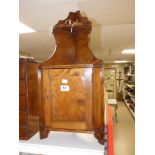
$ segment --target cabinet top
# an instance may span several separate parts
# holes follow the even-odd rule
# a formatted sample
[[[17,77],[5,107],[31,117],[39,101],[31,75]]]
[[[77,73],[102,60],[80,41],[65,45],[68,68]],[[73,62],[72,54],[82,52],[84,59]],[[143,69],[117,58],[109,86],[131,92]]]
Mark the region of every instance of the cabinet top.
[[[102,64],[102,60],[96,58],[93,54],[89,46],[90,37],[89,35],[91,31],[92,27],[92,25],[90,21],[89,21],[87,17],[82,17],[79,10],[76,12],[70,12],[68,16],[65,20],[59,20],[57,24],[53,27],[53,34],[55,38],[56,43],[56,47],[54,52],[52,56],[46,61],[42,63],[41,62],[41,66],[66,65],[85,64]]]
[[[19,62],[27,63],[26,62],[38,63],[38,62],[32,59],[33,58],[25,57],[26,58],[20,57],[19,60]]]

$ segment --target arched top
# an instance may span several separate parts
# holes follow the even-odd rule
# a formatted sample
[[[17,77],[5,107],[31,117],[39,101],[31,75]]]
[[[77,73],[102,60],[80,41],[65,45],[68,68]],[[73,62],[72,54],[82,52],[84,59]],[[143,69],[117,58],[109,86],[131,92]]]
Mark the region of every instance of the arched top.
[[[57,24],[55,25],[53,29],[53,33],[58,30],[71,30],[74,26],[74,29],[85,29],[89,31],[90,33],[91,31],[92,25],[90,21],[89,21],[87,17],[82,17],[80,13],[80,11],[75,11],[77,12],[70,12],[67,18],[63,20],[59,20]]]
[[[95,64],[97,65],[102,64],[102,61],[96,58],[95,57],[89,47],[90,35],[91,30],[92,28],[92,24],[88,19],[87,17],[82,17],[79,10],[75,12],[70,12],[67,18],[63,20],[59,20],[57,24],[53,27],[53,32],[56,42],[56,49],[54,53],[50,59],[46,61],[41,64],[43,66],[48,66],[48,67],[56,65],[64,65],[91,64]]]

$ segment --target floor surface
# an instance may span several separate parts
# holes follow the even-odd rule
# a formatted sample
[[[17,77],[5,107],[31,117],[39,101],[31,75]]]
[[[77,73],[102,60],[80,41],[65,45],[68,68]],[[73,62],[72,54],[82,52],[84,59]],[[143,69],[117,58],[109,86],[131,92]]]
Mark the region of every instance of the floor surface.
[[[135,155],[135,123],[133,118],[127,108],[123,101],[121,102],[119,103],[118,104],[117,114],[118,118],[118,123],[115,122],[114,115],[114,109],[112,109],[113,115],[114,139],[114,155]]]

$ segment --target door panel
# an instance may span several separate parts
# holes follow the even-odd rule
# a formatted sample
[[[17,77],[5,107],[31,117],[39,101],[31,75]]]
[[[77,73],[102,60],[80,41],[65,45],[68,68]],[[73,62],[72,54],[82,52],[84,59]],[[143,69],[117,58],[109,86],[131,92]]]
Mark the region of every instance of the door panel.
[[[44,70],[43,74],[44,76],[44,89],[45,95],[44,93],[45,109],[45,121],[48,127],[51,126],[51,128],[68,129],[73,128],[71,129],[90,130],[92,127],[92,69],[90,68],[77,68],[73,69],[58,69]]]

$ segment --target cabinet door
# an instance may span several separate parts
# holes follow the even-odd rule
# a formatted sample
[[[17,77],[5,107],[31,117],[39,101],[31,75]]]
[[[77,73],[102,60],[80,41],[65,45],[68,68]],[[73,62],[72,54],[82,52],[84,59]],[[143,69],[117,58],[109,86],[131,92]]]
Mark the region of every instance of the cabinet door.
[[[92,68],[76,68],[72,69],[51,69],[43,70],[43,78],[44,100],[44,118],[45,126],[49,128],[56,129],[63,129],[70,130],[74,129],[79,130],[91,130],[92,128]]]

